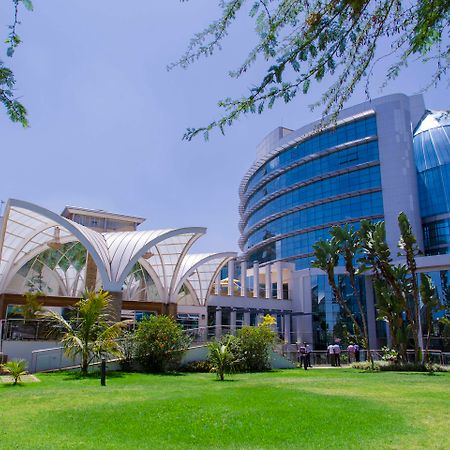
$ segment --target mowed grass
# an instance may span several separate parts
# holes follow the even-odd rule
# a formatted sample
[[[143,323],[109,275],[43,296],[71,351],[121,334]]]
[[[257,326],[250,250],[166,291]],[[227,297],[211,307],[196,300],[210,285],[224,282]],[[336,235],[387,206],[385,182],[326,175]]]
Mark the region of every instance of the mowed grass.
[[[114,374],[108,378],[106,387],[101,387],[98,378],[77,379],[71,374],[40,374],[41,382],[16,387],[0,386],[0,449],[152,449],[219,448],[286,449],[290,448],[335,449],[415,449],[449,449],[450,374],[389,373],[361,373],[352,369],[315,369],[305,372],[297,369],[267,373],[234,375],[230,381],[218,382],[212,374],[151,375],[141,374]]]

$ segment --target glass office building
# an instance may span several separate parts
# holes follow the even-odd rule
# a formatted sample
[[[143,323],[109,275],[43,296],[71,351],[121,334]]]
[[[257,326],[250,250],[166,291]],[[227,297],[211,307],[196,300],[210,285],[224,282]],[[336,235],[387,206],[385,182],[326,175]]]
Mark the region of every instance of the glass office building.
[[[348,224],[358,228],[361,220],[386,221],[386,235],[393,257],[397,256],[399,235],[397,218],[401,210],[407,214],[420,247],[428,257],[419,258],[419,270],[432,274],[443,303],[450,297],[447,285],[450,247],[450,146],[449,115],[426,111],[422,95],[393,94],[343,110],[335,123],[325,125],[316,121],[295,131],[279,127],[270,133],[257,147],[257,159],[242,180],[240,187],[240,236],[241,260],[250,268],[255,265],[261,273],[266,265],[290,264],[289,297],[292,301],[292,327],[300,338],[313,343],[315,348],[324,348],[328,342],[343,333],[343,328],[351,327],[335,302],[325,277],[319,270],[311,267],[313,244],[322,238],[328,238],[331,226]],[[370,276],[360,278],[360,290],[364,293],[366,314],[369,324],[369,336],[373,348],[388,343],[384,324],[376,322],[373,291]],[[351,308],[358,313],[342,267],[337,269],[338,281]]]
[[[383,219],[383,202],[381,192],[380,164],[377,137],[376,116],[373,112],[307,138],[281,151],[263,163],[249,179],[242,193],[241,245],[250,262],[257,261],[261,263],[276,259],[294,261],[298,270],[310,265],[312,244],[322,237],[326,237],[330,226],[343,223],[357,223],[362,219]]]

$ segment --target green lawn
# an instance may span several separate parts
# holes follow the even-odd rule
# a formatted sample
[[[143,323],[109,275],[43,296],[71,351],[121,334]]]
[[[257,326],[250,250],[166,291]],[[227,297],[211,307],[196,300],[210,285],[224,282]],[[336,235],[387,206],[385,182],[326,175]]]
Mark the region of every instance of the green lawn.
[[[450,448],[449,428],[450,420],[450,374],[389,373],[361,373],[351,369],[315,369],[305,372],[297,369],[269,373],[234,375],[232,381],[217,382],[213,374],[190,374],[161,376],[138,374],[117,374],[109,378],[106,387],[100,387],[98,378],[78,379],[68,374],[41,374],[42,383],[32,383],[17,387],[0,386],[0,449],[111,449],[258,448],[381,449]]]

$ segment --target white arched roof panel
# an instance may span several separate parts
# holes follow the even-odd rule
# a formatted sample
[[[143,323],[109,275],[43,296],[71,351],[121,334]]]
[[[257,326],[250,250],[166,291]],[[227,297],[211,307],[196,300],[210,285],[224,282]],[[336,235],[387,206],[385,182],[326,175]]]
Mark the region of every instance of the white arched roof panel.
[[[160,280],[165,292],[165,297],[168,298],[169,296],[174,277],[178,271],[184,256],[195,240],[199,238],[204,232],[204,228],[191,228],[187,229],[175,230],[180,233],[166,238],[149,249],[152,256],[146,259]]]
[[[118,232],[106,233],[104,235],[108,248],[111,261],[111,266],[112,278],[115,282],[119,280],[125,268],[137,253],[146,243],[155,241],[162,235],[166,234],[169,230],[152,230],[150,231]]]
[[[48,249],[47,242],[50,242],[47,240],[38,246],[30,245],[28,250],[24,251],[28,244],[22,249],[17,249],[15,255],[11,258],[11,262],[6,271],[3,279],[2,284],[5,289],[8,287],[9,283],[18,271],[29,261],[41,253]],[[71,242],[77,241],[73,235],[69,235],[66,237],[61,239],[61,244],[65,244]]]
[[[26,259],[27,255],[34,253],[53,239],[53,227],[59,226],[62,240],[70,240],[70,235],[73,235],[73,240],[78,240],[92,256],[96,263],[104,283],[108,284],[110,277],[110,268],[108,252],[104,238],[101,234],[82,226],[46,209],[33,204],[19,200],[11,199],[6,206],[0,239],[1,254],[0,259],[0,287],[5,288],[4,283],[9,271],[17,261]]]
[[[181,269],[176,286],[176,291],[173,298],[175,298],[184,282],[188,281],[198,297],[200,304],[204,305],[206,302],[211,284],[220,270],[227,262],[236,257],[236,253],[228,252],[222,252],[224,253],[206,254],[195,254],[187,255],[183,262],[182,271]]]
[[[113,281],[121,285],[137,261],[149,251],[154,254],[147,260],[154,268],[159,277],[164,271],[164,276],[165,280],[163,284],[165,287],[170,286],[170,282],[173,271],[171,268],[172,265],[176,267],[176,263],[183,254],[183,250],[194,237],[204,234],[206,228],[192,227],[190,228],[184,228],[168,230],[138,231],[118,234],[126,234],[126,236],[116,236],[118,233],[106,233],[104,234],[111,256],[111,271]],[[155,247],[156,252],[151,249]]]

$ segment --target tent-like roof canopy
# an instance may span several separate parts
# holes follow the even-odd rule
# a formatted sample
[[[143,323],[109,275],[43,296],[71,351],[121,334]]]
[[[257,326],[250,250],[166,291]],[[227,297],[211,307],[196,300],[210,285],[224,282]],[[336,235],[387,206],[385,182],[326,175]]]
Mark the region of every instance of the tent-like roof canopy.
[[[196,227],[143,231],[117,232],[100,233],[70,220],[39,206],[19,200],[12,199],[7,202],[0,238],[0,292],[4,292],[9,283],[20,268],[34,257],[43,252],[56,240],[62,244],[70,242],[80,242],[95,261],[104,289],[114,292],[120,291],[127,276],[138,261],[155,282],[162,301],[174,301],[184,282],[189,282],[198,297],[199,303],[204,304],[212,281],[224,264],[229,260],[235,257],[236,253],[224,253],[201,255],[188,255],[187,253],[196,240],[206,232],[206,228]]]

